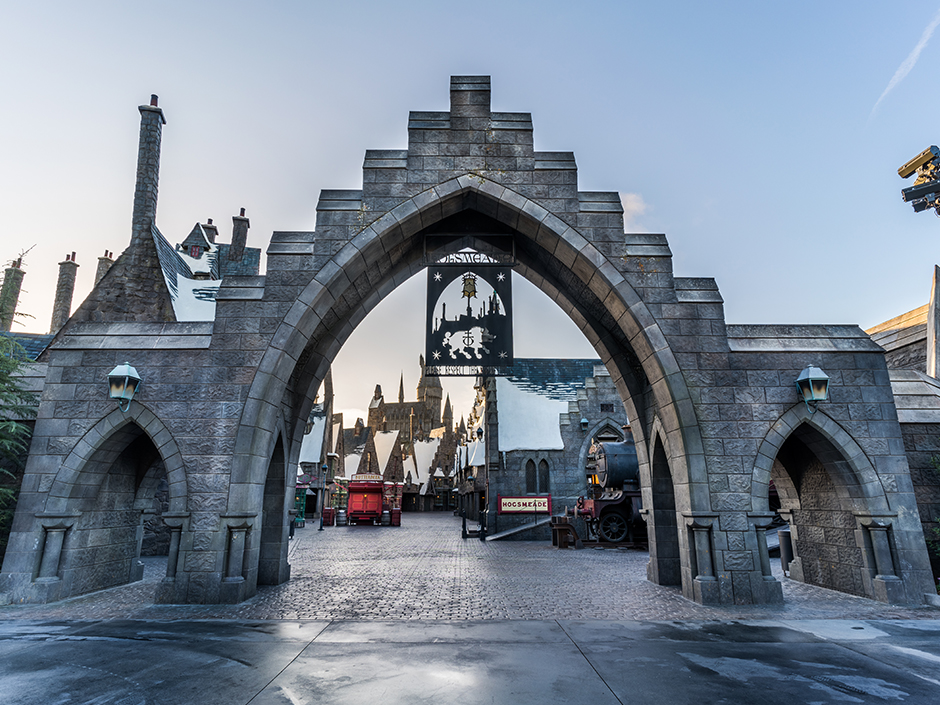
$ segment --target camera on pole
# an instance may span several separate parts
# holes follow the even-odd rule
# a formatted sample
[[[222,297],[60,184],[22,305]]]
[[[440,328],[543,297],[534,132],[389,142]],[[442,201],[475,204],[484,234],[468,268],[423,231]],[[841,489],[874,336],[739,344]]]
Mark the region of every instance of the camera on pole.
[[[898,175],[905,179],[916,174],[916,178],[913,186],[900,190],[904,201],[911,204],[915,212],[919,212],[932,208],[940,217],[940,149],[936,146],[931,146],[925,150],[898,169]]]

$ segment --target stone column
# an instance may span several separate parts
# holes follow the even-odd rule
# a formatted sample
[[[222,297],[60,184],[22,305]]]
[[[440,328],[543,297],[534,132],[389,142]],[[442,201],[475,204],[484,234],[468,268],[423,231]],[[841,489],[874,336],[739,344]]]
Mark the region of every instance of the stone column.
[[[25,272],[22,268],[22,257],[11,263],[11,266],[5,269],[2,289],[0,289],[0,331],[9,332],[12,326]]]
[[[694,600],[702,604],[718,604],[720,600],[720,590],[714,568],[711,531],[714,523],[718,518],[718,514],[705,514],[697,512],[684,514],[687,527],[691,530],[693,542],[695,576],[693,580],[693,588]]]
[[[150,104],[139,106],[141,117],[137,171],[133,210],[131,246],[152,237],[151,226],[154,222],[157,203],[162,127],[166,122],[163,112],[158,106],[158,97],[152,94]]]
[[[242,574],[243,568],[245,545],[247,531],[249,527],[244,524],[237,526],[229,526],[229,534],[227,564],[225,577],[222,581],[227,583],[238,582],[243,582],[244,578]]]
[[[755,602],[764,603],[783,603],[782,586],[773,575],[767,543],[766,531],[771,525],[776,515],[772,513],[748,513],[748,519],[755,530],[756,547],[758,552],[761,572],[761,584],[757,585],[752,580],[752,592],[755,597]]]
[[[875,599],[892,604],[907,603],[906,592],[904,582],[896,575],[890,542],[891,517],[859,517],[859,522],[867,534],[868,539],[865,543],[866,550],[869,554],[869,571],[873,568],[875,574],[872,580],[872,587]]]
[[[45,533],[42,556],[37,580],[58,580],[58,568],[65,536],[66,527],[62,526],[55,526],[51,527],[45,527]]]
[[[59,263],[59,271],[50,329],[50,333],[56,334],[70,317],[76,277],[78,266],[75,260],[75,251],[66,256],[66,260]]]

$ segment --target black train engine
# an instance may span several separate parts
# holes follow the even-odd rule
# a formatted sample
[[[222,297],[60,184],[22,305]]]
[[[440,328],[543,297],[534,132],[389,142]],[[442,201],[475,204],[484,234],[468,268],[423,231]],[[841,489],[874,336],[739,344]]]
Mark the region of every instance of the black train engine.
[[[631,436],[624,442],[602,442],[594,444],[592,451],[596,464],[595,473],[592,477],[591,497],[579,497],[575,514],[584,520],[592,537],[609,543],[630,543],[637,546],[647,546],[646,524],[641,514],[642,502],[640,488],[639,467],[635,445]]]

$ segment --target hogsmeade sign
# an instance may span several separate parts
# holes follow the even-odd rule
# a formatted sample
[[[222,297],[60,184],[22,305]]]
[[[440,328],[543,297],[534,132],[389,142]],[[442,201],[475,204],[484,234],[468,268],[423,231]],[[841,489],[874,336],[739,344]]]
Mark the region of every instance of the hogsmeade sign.
[[[551,514],[551,496],[500,496],[497,497],[497,508],[498,514]]]
[[[511,367],[513,362],[511,267],[488,264],[483,265],[448,261],[435,263],[428,267],[428,282],[426,342],[426,375],[447,375],[478,374],[481,369]]]

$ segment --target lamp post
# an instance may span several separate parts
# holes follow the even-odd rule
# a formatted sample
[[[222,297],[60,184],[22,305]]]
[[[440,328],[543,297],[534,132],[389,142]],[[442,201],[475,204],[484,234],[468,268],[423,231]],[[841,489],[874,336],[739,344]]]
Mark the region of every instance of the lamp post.
[[[824,401],[828,398],[828,388],[829,376],[821,369],[813,365],[809,365],[801,371],[796,380],[796,387],[810,414],[815,413],[819,402]]]
[[[323,513],[325,493],[325,480],[328,467],[326,464],[322,464],[320,468],[320,477],[321,479],[319,491],[319,504],[320,518],[318,531],[323,531],[324,526]]]
[[[126,362],[122,365],[118,365],[108,374],[109,388],[109,396],[117,401],[121,411],[126,412],[140,385],[141,379],[134,367]]]

